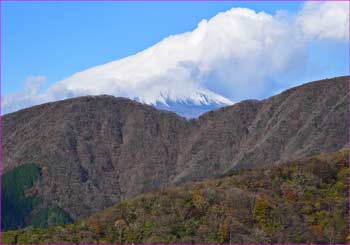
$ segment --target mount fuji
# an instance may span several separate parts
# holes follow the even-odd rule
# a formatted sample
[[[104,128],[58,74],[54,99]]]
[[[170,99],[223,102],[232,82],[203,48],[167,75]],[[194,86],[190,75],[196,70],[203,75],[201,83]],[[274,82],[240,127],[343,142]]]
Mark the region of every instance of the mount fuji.
[[[204,87],[197,81],[202,78],[195,77],[194,73],[194,69],[199,69],[183,64],[175,64],[171,67],[167,67],[166,60],[163,61],[159,60],[159,55],[149,56],[158,47],[153,47],[149,49],[130,57],[119,60],[95,67],[89,69],[75,74],[61,81],[48,90],[46,96],[52,100],[57,100],[86,95],[95,95],[106,94],[133,99],[134,100],[145,104],[152,105],[159,109],[171,111],[187,118],[197,117],[203,113],[224,106],[231,105],[234,103],[229,99]],[[147,60],[153,60],[149,63]]]
[[[44,95],[44,100],[54,101],[74,97],[86,95],[95,95],[106,94],[133,99],[144,104],[152,105],[159,109],[172,111],[182,116],[189,118],[197,117],[204,112],[224,106],[234,104],[231,100],[205,87],[205,82],[210,75],[211,70],[202,57],[190,52],[191,47],[195,48],[196,43],[203,39],[203,34],[198,28],[193,32],[185,33],[167,38],[145,50],[128,57],[91,68],[73,75],[53,85]]]

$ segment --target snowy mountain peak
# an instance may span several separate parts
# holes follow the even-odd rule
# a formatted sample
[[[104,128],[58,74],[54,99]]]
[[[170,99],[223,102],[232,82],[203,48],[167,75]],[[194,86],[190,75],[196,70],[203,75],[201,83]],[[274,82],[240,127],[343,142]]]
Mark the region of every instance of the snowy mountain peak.
[[[122,97],[130,98],[145,104],[153,105],[159,108],[173,111],[183,116],[190,117],[195,117],[206,111],[223,106],[233,104],[230,100],[201,86],[189,76],[191,74],[186,74],[187,70],[176,69],[168,71],[161,75],[154,77],[145,78],[145,74],[140,74],[136,70],[132,75],[127,72],[128,67],[124,60],[117,62],[113,62],[78,73],[60,82],[59,85],[65,89],[66,98],[81,95],[88,95],[109,94]],[[135,61],[129,60],[132,64],[129,66],[133,67],[134,63],[140,63],[137,56]],[[190,108],[190,113],[184,111],[186,107]],[[173,108],[178,108],[181,103],[181,112]],[[58,94],[55,91],[51,94]],[[58,85],[55,89],[54,90],[58,89]]]
[[[57,94],[56,90],[64,88],[63,94],[66,94],[66,98],[73,96],[107,94],[134,99],[145,104],[153,105],[160,108],[177,112],[183,116],[190,117],[197,116],[205,111],[227,105],[231,105],[232,101],[206,88],[201,85],[202,76],[203,72],[197,71],[202,68],[192,62],[179,62],[176,64],[171,64],[161,57],[164,53],[168,53],[167,47],[160,43],[138,54],[79,72],[61,81],[51,88],[53,95]],[[190,113],[177,111],[173,108],[178,108],[178,104],[181,104],[182,111],[187,107],[191,108]],[[200,113],[195,112],[196,107]]]

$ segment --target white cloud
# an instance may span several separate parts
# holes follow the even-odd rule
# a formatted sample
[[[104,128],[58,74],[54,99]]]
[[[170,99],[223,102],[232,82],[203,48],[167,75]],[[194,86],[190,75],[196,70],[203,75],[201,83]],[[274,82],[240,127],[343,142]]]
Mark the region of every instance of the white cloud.
[[[300,27],[303,33],[307,38],[314,39],[349,39],[349,2],[325,2],[321,4],[316,2],[309,2],[305,4],[303,10],[299,14],[297,18],[297,23]]]
[[[29,96],[13,98],[12,95],[5,97],[4,107],[15,108],[14,104],[29,106],[34,104],[88,94],[110,94],[132,98],[136,98],[148,104],[165,103],[169,100],[178,101],[189,101],[193,103],[206,103],[209,98],[218,103],[229,104],[229,100],[219,95],[220,94],[234,100],[250,97],[258,97],[266,92],[279,77],[294,73],[299,70],[305,65],[308,43],[315,39],[329,39],[346,40],[349,21],[347,4],[331,3],[307,3],[297,16],[289,16],[282,12],[272,15],[262,12],[257,13],[252,9],[235,8],[218,14],[209,20],[202,20],[194,31],[168,37],[155,45],[135,55],[86,70],[75,74],[55,84],[44,93],[40,93],[36,90]]]
[[[25,84],[29,91],[28,91],[30,95],[37,95],[39,92],[41,87],[46,83],[47,79],[45,76],[40,75],[38,76],[30,76],[26,79]]]
[[[4,97],[2,101],[2,113],[6,113],[18,110],[28,106],[28,105],[32,105],[37,104],[44,102],[44,101],[40,99],[40,90],[41,88],[47,80],[45,76],[40,75],[38,76],[30,76],[24,81],[25,87],[23,91],[22,92],[12,93]]]

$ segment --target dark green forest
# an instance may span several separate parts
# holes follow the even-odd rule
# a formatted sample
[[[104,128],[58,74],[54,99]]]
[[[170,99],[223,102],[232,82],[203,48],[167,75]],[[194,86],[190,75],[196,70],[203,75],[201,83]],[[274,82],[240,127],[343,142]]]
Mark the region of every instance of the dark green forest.
[[[66,224],[72,222],[71,218],[62,210],[56,207],[50,208],[43,207],[41,198],[35,193],[35,186],[38,181],[40,181],[41,175],[41,170],[33,163],[28,163],[13,169],[5,173],[2,177],[2,225],[1,223],[2,230],[13,230],[22,228],[29,226],[36,228],[42,228],[57,224]]]

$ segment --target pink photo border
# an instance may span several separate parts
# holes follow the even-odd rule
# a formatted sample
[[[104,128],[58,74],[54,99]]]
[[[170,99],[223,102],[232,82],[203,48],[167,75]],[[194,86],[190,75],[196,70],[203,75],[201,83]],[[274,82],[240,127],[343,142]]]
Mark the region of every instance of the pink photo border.
[[[350,14],[350,0],[308,0],[304,1],[300,0],[245,0],[241,1],[231,0],[0,0],[0,224],[1,224],[2,210],[1,206],[2,204],[1,199],[2,201],[1,189],[2,191],[2,175],[3,171],[2,158],[2,98],[2,2],[67,2],[349,2],[349,16]],[[348,153],[350,150],[350,109],[350,47],[348,55],[349,61],[348,74],[349,78],[347,86],[347,99],[348,103],[347,114],[347,141]],[[350,210],[350,171],[348,173],[348,210]],[[350,216],[348,216],[348,233],[350,237]],[[0,244],[2,244],[2,236],[1,225],[0,226]],[[350,170],[350,154],[348,154],[348,160],[349,170]],[[49,244],[52,245],[67,245],[65,244]],[[260,245],[258,244],[245,244],[248,245]],[[350,37],[350,25],[348,31]],[[86,245],[96,245],[94,244],[83,244]],[[161,245],[159,244],[152,244],[155,245]],[[240,245],[238,244],[231,244],[234,245]],[[103,245],[109,245],[108,243]],[[137,243],[132,245],[138,245]],[[288,245],[294,245],[293,243]]]

